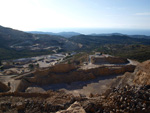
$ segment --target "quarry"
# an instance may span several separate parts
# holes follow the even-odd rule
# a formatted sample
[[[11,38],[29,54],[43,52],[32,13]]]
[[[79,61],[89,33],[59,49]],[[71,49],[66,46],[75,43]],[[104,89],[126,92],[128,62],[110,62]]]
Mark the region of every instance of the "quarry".
[[[150,60],[142,63],[128,59],[121,58],[112,56],[105,54],[96,54],[87,56],[87,62],[83,62],[79,65],[73,64],[69,64],[63,61],[52,66],[35,68],[27,72],[17,74],[13,73],[8,75],[0,75],[0,91],[3,93],[0,93],[0,111],[9,113],[13,112],[17,112],[21,113],[25,112],[27,113],[42,112],[73,113],[77,112],[80,113],[84,113],[105,112],[112,113],[119,112],[117,113],[130,112],[143,112],[148,113],[150,108],[149,103],[149,97],[150,93],[149,91],[150,87],[149,75],[149,68]],[[119,104],[123,102],[125,104]]]

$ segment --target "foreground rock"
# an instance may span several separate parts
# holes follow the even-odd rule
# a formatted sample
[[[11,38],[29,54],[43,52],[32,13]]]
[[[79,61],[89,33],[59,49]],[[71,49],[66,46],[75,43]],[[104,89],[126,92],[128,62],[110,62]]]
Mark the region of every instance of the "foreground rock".
[[[127,73],[122,77],[116,78],[112,84],[112,87],[115,86],[114,88],[111,88],[101,95],[99,94],[90,94],[89,97],[83,96],[85,95],[74,96],[71,94],[67,94],[63,91],[48,91],[44,93],[32,93],[14,92],[10,92],[0,93],[0,112],[4,112],[11,113],[15,112],[22,113],[36,113],[34,112],[43,113],[56,113],[54,112],[61,113],[71,113],[69,112],[76,113],[149,113],[150,111],[150,90],[149,77],[150,61],[148,61],[143,63],[136,67],[136,70],[132,73]]]
[[[6,93],[0,94],[0,113],[5,113],[3,112],[12,113],[34,113],[36,112],[41,113],[45,112],[47,113],[51,112],[55,112],[66,109],[72,104],[74,103],[75,99],[71,94],[65,94],[64,92],[60,91],[55,92],[51,91],[46,92],[48,93],[41,93],[43,94],[37,93],[21,93],[17,92],[13,93]]]

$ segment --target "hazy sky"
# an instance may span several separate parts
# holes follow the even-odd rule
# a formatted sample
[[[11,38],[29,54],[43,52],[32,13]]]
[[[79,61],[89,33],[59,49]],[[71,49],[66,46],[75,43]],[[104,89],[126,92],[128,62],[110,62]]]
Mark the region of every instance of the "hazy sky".
[[[150,0],[0,0],[0,25],[17,29],[29,31],[30,30],[37,30],[47,28],[122,28],[145,29],[150,29]]]

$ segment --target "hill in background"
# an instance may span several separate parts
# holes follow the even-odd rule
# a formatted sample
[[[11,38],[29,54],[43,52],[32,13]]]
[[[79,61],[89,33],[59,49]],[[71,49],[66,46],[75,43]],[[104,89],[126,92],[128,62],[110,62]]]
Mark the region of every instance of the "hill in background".
[[[130,36],[118,33],[108,34],[104,34],[96,35],[98,34],[88,35],[83,35],[79,33],[73,32],[63,32],[59,33],[43,32],[37,32],[27,33],[22,31],[16,30],[13,29],[0,26],[0,51],[1,57],[0,55],[0,60],[12,59],[17,58],[28,57],[47,54],[63,52],[69,52],[73,51],[80,52],[84,51],[86,52],[99,51],[108,53],[113,55],[117,55],[128,58],[128,57],[131,58],[142,61],[145,60],[149,59],[149,50],[150,40],[148,36],[140,35],[134,35]],[[123,51],[125,52],[121,54],[117,54],[118,49],[119,51]],[[134,57],[134,53],[133,52],[139,53],[141,54],[136,54],[136,57]],[[117,45],[113,48],[110,47],[113,47],[110,45]],[[124,47],[120,48],[120,45]],[[126,48],[125,47],[131,47],[129,48],[124,49]],[[104,49],[107,45],[107,50],[106,48]],[[145,57],[141,57],[142,55]]]

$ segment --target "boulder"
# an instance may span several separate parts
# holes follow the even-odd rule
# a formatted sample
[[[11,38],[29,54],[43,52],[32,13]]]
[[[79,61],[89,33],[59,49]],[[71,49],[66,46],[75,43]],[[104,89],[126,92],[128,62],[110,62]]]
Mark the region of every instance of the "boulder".
[[[0,83],[0,92],[5,92],[10,90],[10,87],[9,87],[3,83],[1,81]]]
[[[77,101],[73,103],[67,110],[62,110],[55,113],[87,113],[85,111],[79,102],[78,103]]]

